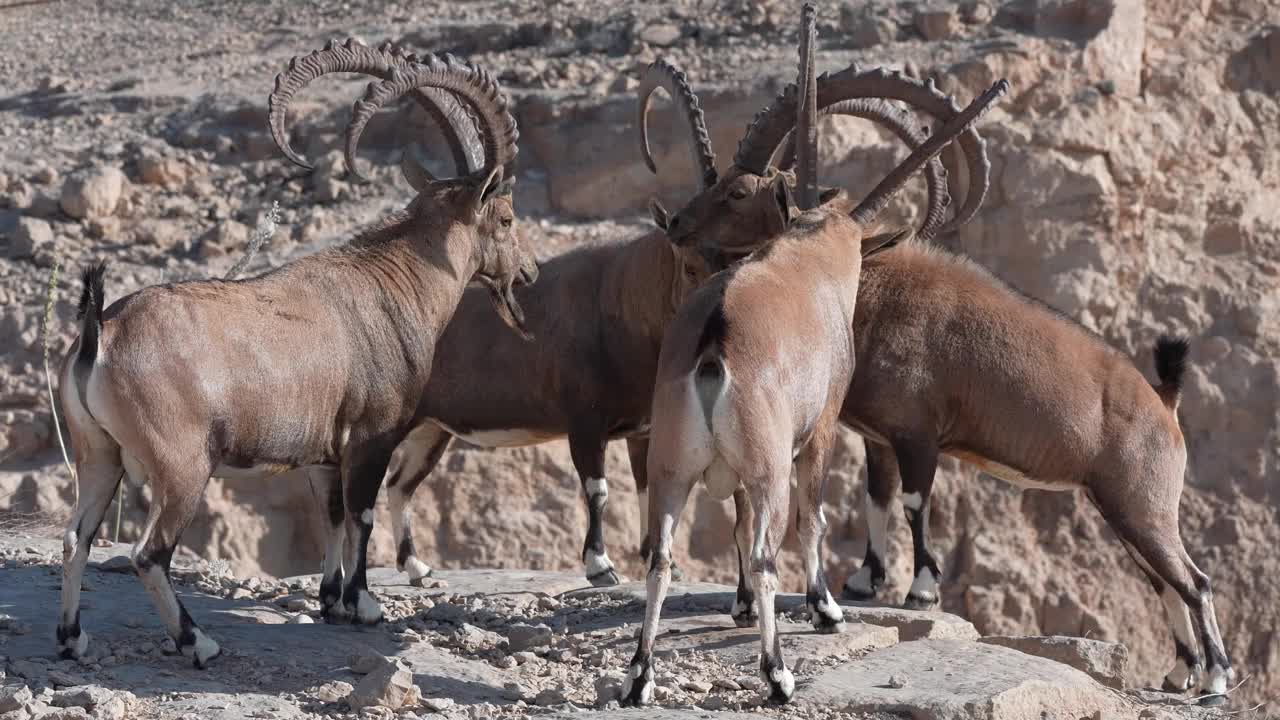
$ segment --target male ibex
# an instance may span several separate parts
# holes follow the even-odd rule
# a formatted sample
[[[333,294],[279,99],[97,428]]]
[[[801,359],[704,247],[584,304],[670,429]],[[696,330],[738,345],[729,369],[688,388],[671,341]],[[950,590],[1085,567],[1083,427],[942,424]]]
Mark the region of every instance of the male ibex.
[[[347,493],[347,526],[358,556],[343,601],[362,622],[379,619],[380,611],[367,592],[362,561],[371,527],[369,488],[375,492],[393,450],[415,421],[416,402],[427,382],[436,341],[473,276],[487,282],[502,316],[518,327],[523,316],[509,288],[532,267],[514,232],[509,183],[502,178],[515,155],[516,128],[500,88],[486,71],[444,55],[396,68],[387,80],[371,85],[347,130],[350,149],[365,121],[380,105],[417,87],[440,88],[463,98],[479,119],[485,161],[480,172],[464,177],[434,181],[408,161],[403,167],[418,196],[404,209],[347,243],[299,260],[257,278],[232,282],[213,280],[148,287],[104,308],[103,266],[87,270],[81,302],[81,335],[60,369],[61,396],[77,461],[79,495],[64,541],[64,573],[57,641],[63,655],[82,656],[89,640],[79,624],[79,591],[88,549],[123,472],[152,486],[153,501],[143,535],[135,546],[133,561],[178,648],[201,668],[220,652],[217,644],[197,626],[175,594],[167,577],[173,550],[193,514],[210,474],[262,476],[286,468],[320,465],[342,476]]]
[[[442,338],[417,412],[424,419],[397,448],[386,476],[397,548],[397,565],[418,585],[431,571],[415,554],[407,506],[417,486],[429,475],[454,436],[487,447],[520,446],[566,437],[586,495],[590,519],[583,554],[587,578],[595,584],[617,584],[618,578],[605,549],[602,530],[608,487],[604,471],[605,445],[612,438],[627,437],[634,463],[643,461],[653,376],[663,329],[688,290],[708,275],[695,251],[676,249],[659,230],[624,243],[573,250],[542,264],[539,283],[520,289],[520,301],[530,309],[523,323],[539,340],[533,343],[522,342],[496,320],[479,291],[467,291]],[[657,87],[665,87],[690,125],[693,158],[700,184],[715,181],[714,161],[701,108],[683,73],[661,60],[651,65],[640,86],[642,110]],[[327,547],[342,548],[344,532],[342,523],[331,523]],[[340,509],[342,495],[318,490]],[[655,217],[662,218],[661,206],[653,205]]]
[[[758,606],[761,646],[760,670],[771,700],[784,703],[794,694],[794,680],[783,659],[774,616],[775,560],[787,522],[791,467],[796,462],[800,499],[799,524],[811,621],[820,632],[842,630],[844,617],[826,587],[819,554],[825,524],[821,504],[827,464],[840,406],[854,370],[853,320],[864,231],[907,180],[1008,89],[1002,80],[938,131],[881,182],[847,217],[847,203],[836,200],[810,211],[818,196],[812,161],[816,148],[800,154],[802,162],[797,181],[802,215],[790,221],[789,229],[751,260],[719,274],[695,291],[677,314],[664,337],[652,410],[653,430],[649,455],[649,531],[652,548],[646,614],[639,644],[624,681],[623,696],[628,703],[649,703],[654,685],[652,653],[661,609],[670,579],[671,548],[676,524],[694,484],[701,478],[712,496],[723,499],[742,490],[749,517],[740,517],[736,534],[740,553],[748,557],[752,587]],[[813,7],[805,5],[797,135],[799,141],[812,143],[817,87],[813,74]],[[777,217],[790,218],[790,192],[786,181],[774,181]]]
[[[864,259],[853,324],[857,367],[838,419],[866,437],[868,478],[866,503],[869,537],[864,566],[845,583],[844,594],[856,600],[873,598],[884,582],[888,504],[902,482],[904,511],[914,543],[914,580],[907,595],[908,607],[930,607],[938,601],[939,564],[928,546],[928,508],[938,454],[949,454],[1015,484],[1055,490],[1082,490],[1113,527],[1162,600],[1174,637],[1175,665],[1165,678],[1165,689],[1181,691],[1195,684],[1202,665],[1196,646],[1197,635],[1208,658],[1208,673],[1199,686],[1207,693],[1221,693],[1234,676],[1216,620],[1208,578],[1196,568],[1181,543],[1177,519],[1187,452],[1174,414],[1187,345],[1167,338],[1157,342],[1155,358],[1160,385],[1153,388],[1129,361],[1086,330],[1012,290],[975,263],[918,240],[929,235],[929,219],[914,241]],[[735,218],[694,204],[681,211],[683,235],[711,254],[720,254],[742,232]],[[743,625],[755,600],[740,562],[739,593],[732,614]],[[749,235],[728,258],[755,248]],[[746,518],[743,498],[735,495],[741,529]],[[913,149],[923,138],[900,135]]]
[[[440,346],[424,403],[429,421],[413,431],[396,452],[386,480],[397,548],[397,566],[418,584],[430,568],[416,556],[407,509],[413,493],[432,470],[455,435],[482,446],[521,446],[567,436],[586,499],[589,519],[582,557],[587,578],[594,584],[615,584],[618,578],[605,548],[603,524],[609,486],[603,472],[605,445],[610,438],[625,437],[640,498],[643,540],[645,531],[647,431],[653,380],[662,333],[685,294],[708,275],[701,247],[693,248],[675,231],[676,248],[659,232],[623,244],[577,250],[545,262],[539,283],[520,292],[531,311],[526,323],[542,341],[534,344],[515,343],[483,308],[479,297],[465,296]],[[694,165],[702,191],[691,207],[734,214],[740,224],[738,233],[718,240],[728,249],[757,245],[781,230],[772,209],[771,182],[781,176],[769,161],[795,119],[792,84],[751,126],[732,168],[722,175],[717,173],[702,110],[684,75],[662,59],[651,64],[638,89],[641,150],[647,166],[656,171],[649,145],[647,111],[653,91],[664,86],[690,124]],[[877,98],[898,99],[944,122],[960,110],[933,86],[880,70],[861,72],[856,67],[835,76],[818,78],[819,96],[835,97],[823,111],[871,119],[903,138],[914,137],[911,118]],[[989,165],[980,136],[968,129],[958,140],[970,173],[968,197],[954,223],[971,215],[987,190]],[[920,232],[930,234],[943,222],[947,198],[941,163],[929,162],[929,222]],[[656,223],[670,231],[666,211],[656,204],[651,207]],[[743,625],[755,622],[747,602],[735,616]],[[341,548],[340,535],[328,541]]]

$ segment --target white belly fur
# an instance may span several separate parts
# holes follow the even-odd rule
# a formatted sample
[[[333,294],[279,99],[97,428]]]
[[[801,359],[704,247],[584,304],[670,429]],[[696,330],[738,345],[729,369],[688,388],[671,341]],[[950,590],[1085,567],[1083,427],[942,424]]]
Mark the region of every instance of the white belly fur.
[[[466,433],[459,432],[436,420],[431,420],[456,437],[468,443],[481,447],[495,448],[500,447],[520,447],[539,444],[561,438],[561,435],[543,433],[525,429],[507,429],[474,431]]]

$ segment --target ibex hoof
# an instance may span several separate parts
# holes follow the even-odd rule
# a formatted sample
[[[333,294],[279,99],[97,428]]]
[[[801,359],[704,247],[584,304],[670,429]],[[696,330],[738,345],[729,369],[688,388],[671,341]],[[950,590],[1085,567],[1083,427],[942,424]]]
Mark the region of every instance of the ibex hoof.
[[[620,578],[613,568],[610,568],[589,576],[588,575],[587,579],[593,587],[601,587],[614,586],[620,584]]]
[[[406,561],[404,570],[408,573],[411,586],[420,588],[425,586],[425,580],[431,576],[433,572],[431,568],[421,561],[414,557],[410,557]]]
[[[779,669],[764,673],[768,692],[767,701],[772,704],[779,705],[785,704],[791,700],[794,695],[795,687],[795,680],[791,671],[784,666]]]
[[[938,599],[936,596],[907,594],[903,604],[904,609],[925,611],[935,609],[938,604]]]
[[[622,686],[621,699],[622,705],[642,706],[649,705],[652,701],[654,693],[654,674],[651,665],[644,665],[634,662],[627,673]]]
[[[1219,707],[1225,705],[1227,701],[1227,696],[1224,694],[1214,694],[1201,698],[1198,702],[1199,706],[1210,707]]]
[[[731,617],[735,625],[740,628],[747,628],[756,626],[758,622],[758,617],[755,612],[752,604],[737,600],[735,603],[731,612]]]
[[[196,669],[205,669],[211,661],[220,656],[222,652],[217,642],[205,634],[198,628],[191,628],[195,638],[193,643],[181,647],[181,654],[191,658]]]
[[[356,603],[346,603],[344,611],[350,615],[352,623],[363,625],[375,625],[383,621],[383,612],[381,606],[368,591],[362,589],[357,592]]]
[[[683,572],[676,564],[672,563],[671,567],[670,565],[671,578],[673,582],[678,582],[683,580]]]
[[[79,659],[84,656],[87,651],[89,640],[89,634],[81,630],[76,636],[69,636],[64,639],[60,638],[58,646],[59,656],[66,659]],[[60,637],[63,634],[59,632]]]

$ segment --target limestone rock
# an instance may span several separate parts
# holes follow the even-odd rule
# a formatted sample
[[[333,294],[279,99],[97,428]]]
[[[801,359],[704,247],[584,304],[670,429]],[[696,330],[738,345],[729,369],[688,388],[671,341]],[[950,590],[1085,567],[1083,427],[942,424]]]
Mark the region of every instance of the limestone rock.
[[[409,696],[410,690],[413,686],[413,674],[401,664],[395,661],[369,673],[354,689],[348,697],[348,702],[354,711],[373,706],[380,706],[395,710],[400,708]]]
[[[510,626],[507,631],[507,637],[510,651],[514,653],[528,650],[532,648],[549,644],[553,636],[551,628],[543,624],[533,625],[520,623]]]
[[[925,39],[931,41],[945,40],[957,35],[961,27],[960,18],[955,8],[951,7],[943,8],[928,8],[918,11],[915,17],[915,25]]]
[[[234,220],[226,220],[211,228],[201,235],[198,241],[198,254],[205,259],[230,254],[242,252],[247,245],[251,232],[249,226]]]
[[[806,690],[806,700],[853,713],[894,711],[922,720],[1021,720],[1034,717],[1080,718],[1121,711],[1123,704],[1114,693],[1079,671],[1061,664],[994,645],[952,640],[928,640],[904,643],[874,652],[854,663],[820,674]]]
[[[982,638],[980,642],[1011,648],[1032,655],[1049,659],[1068,665],[1084,672],[1103,684],[1116,689],[1123,689],[1128,662],[1128,650],[1123,644],[1063,636],[991,636]]]
[[[114,213],[120,200],[126,181],[124,174],[117,168],[108,166],[98,166],[73,173],[65,181],[61,192],[60,204],[64,212],[75,219],[90,219],[109,216]]]
[[[33,695],[31,691],[27,686],[23,685],[16,688],[10,688],[0,689],[0,712],[9,712],[23,708],[26,704],[32,701]]]
[[[54,239],[53,230],[49,223],[45,220],[33,217],[20,217],[11,235],[9,254],[11,258],[31,257],[39,248],[52,244]]]
[[[139,178],[145,184],[169,187],[175,187],[181,185],[190,176],[189,167],[179,159],[171,157],[167,157],[151,152],[145,152],[138,157],[137,162]]]

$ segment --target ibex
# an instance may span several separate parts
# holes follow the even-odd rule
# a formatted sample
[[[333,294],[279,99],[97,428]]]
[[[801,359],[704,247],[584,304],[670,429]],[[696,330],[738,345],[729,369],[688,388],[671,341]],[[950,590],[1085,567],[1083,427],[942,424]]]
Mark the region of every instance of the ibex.
[[[914,541],[914,580],[907,595],[908,607],[931,607],[938,601],[939,565],[927,542],[929,499],[939,453],[953,456],[1017,485],[1058,490],[1081,490],[1097,506],[1161,597],[1174,636],[1175,664],[1164,680],[1165,689],[1180,692],[1195,684],[1203,662],[1196,648],[1197,634],[1208,658],[1208,673],[1199,686],[1216,703],[1234,675],[1216,621],[1208,578],[1196,568],[1182,546],[1177,519],[1187,453],[1176,418],[1178,391],[1188,349],[1184,341],[1163,338],[1156,344],[1157,387],[1147,382],[1132,363],[1085,329],[1011,289],[975,263],[924,242],[932,214],[926,213],[926,225],[911,243],[865,255],[853,321],[857,368],[838,418],[866,438],[868,478],[866,504],[869,538],[863,567],[844,584],[845,597],[870,600],[883,585],[889,501],[902,483],[904,512]],[[682,210],[684,238],[725,262],[757,247],[733,217],[695,203]],[[754,597],[740,562],[739,592],[732,613],[739,625],[751,622]],[[735,494],[740,529],[747,516],[742,496]],[[913,149],[923,141],[919,134],[901,136]],[[743,238],[726,257],[724,247],[737,238]],[[757,207],[773,201],[760,197]]]
[[[610,438],[626,437],[641,508],[643,556],[647,557],[645,460],[653,380],[662,333],[685,294],[708,275],[704,253],[677,233],[670,236],[676,247],[659,232],[623,244],[578,250],[545,262],[540,283],[520,291],[531,311],[526,323],[542,341],[535,344],[515,343],[483,308],[481,299],[466,294],[438,350],[423,412],[430,418],[397,449],[386,479],[397,547],[397,565],[417,585],[431,570],[417,557],[407,510],[415,489],[430,474],[454,435],[481,446],[520,446],[567,437],[586,500],[589,520],[582,556],[587,580],[600,586],[619,581],[605,547],[602,527],[609,489],[604,473],[604,447]],[[726,249],[756,245],[781,230],[771,209],[770,181],[783,176],[769,162],[794,122],[794,84],[779,97],[749,130],[733,166],[723,175],[717,173],[702,110],[683,72],[660,59],[649,67],[638,89],[640,144],[645,163],[656,172],[648,136],[648,105],[655,89],[665,88],[689,123],[695,172],[708,207],[737,216],[741,231],[722,240]],[[899,99],[943,122],[960,110],[934,87],[882,69],[864,72],[854,67],[836,76],[818,78],[819,96],[829,95],[828,82],[839,82],[839,98],[822,111],[871,119],[903,138],[914,137],[911,118],[878,98]],[[959,140],[970,175],[968,199],[952,224],[970,217],[987,190],[989,165],[980,136],[968,129]],[[928,167],[930,222],[920,232],[931,234],[943,222],[947,197],[941,164],[933,160]],[[655,203],[650,208],[660,228],[670,231],[666,210]],[[754,622],[748,602],[736,616],[743,625]],[[328,544],[341,547],[342,537],[331,537]],[[768,199],[763,211],[756,197]],[[761,132],[762,123],[776,130]]]
[[[918,148],[846,216],[847,203],[833,200],[811,211],[818,198],[813,166],[817,85],[813,75],[813,7],[806,4],[802,32],[800,97],[797,102],[797,138],[811,148],[801,150],[797,184],[802,215],[791,220],[790,191],[786,181],[774,181],[775,213],[789,229],[751,259],[714,276],[691,295],[668,327],[661,350],[652,414],[653,429],[648,459],[650,560],[646,612],[638,648],[624,679],[623,698],[632,704],[650,703],[654,685],[652,650],[669,581],[672,544],[676,524],[694,484],[702,479],[711,497],[724,499],[742,490],[749,517],[740,519],[735,534],[741,554],[747,557],[758,608],[761,643],[760,669],[771,702],[788,702],[794,693],[794,678],[783,660],[774,616],[775,560],[787,523],[792,463],[796,463],[800,501],[798,529],[802,547],[811,620],[819,632],[839,632],[844,616],[827,589],[819,552],[825,524],[821,504],[826,470],[840,406],[855,369],[853,324],[864,232],[908,179],[1008,89],[1001,80]]]
[[[189,282],[145,288],[104,308],[103,265],[86,270],[80,306],[81,332],[60,370],[61,396],[78,468],[78,500],[64,538],[64,573],[57,647],[65,656],[82,657],[89,642],[78,621],[81,579],[90,544],[123,472],[151,486],[154,498],[143,534],[135,546],[132,560],[178,648],[201,668],[220,653],[217,643],[198,627],[172,589],[168,576],[173,550],[193,514],[210,474],[261,477],[287,468],[321,466],[326,473],[341,474],[346,491],[346,522],[357,556],[344,596],[345,606],[361,621],[376,621],[381,613],[367,591],[362,561],[372,522],[370,487],[375,493],[394,448],[416,421],[415,406],[430,373],[434,346],[472,277],[488,283],[501,315],[518,328],[523,314],[509,289],[516,281],[532,279],[532,264],[516,233],[506,171],[515,156],[516,127],[500,88],[486,71],[444,55],[394,69],[387,80],[370,85],[347,130],[350,147],[376,108],[413,88],[434,87],[458,95],[478,117],[485,167],[470,176],[435,181],[406,159],[405,175],[418,193],[406,208],[348,242],[247,280]]]
[[[686,293],[707,274],[695,251],[675,248],[659,230],[621,244],[578,249],[547,261],[540,269],[540,282],[519,289],[520,302],[530,309],[523,323],[539,341],[524,343],[497,321],[480,292],[468,290],[440,341],[429,381],[417,410],[423,420],[398,447],[386,476],[397,547],[397,566],[418,585],[431,569],[415,555],[407,505],[418,485],[429,475],[454,436],[487,447],[520,446],[566,437],[586,495],[590,519],[582,557],[588,579],[594,584],[617,584],[618,578],[604,546],[602,527],[608,486],[604,471],[605,444],[612,438],[627,438],[634,462],[643,462],[653,376],[663,329]],[[658,86],[667,89],[689,124],[693,157],[700,184],[715,182],[714,161],[701,108],[683,73],[662,61],[651,64],[640,87],[642,109]],[[331,523],[327,547],[342,548],[345,530],[341,523]],[[342,494],[317,488],[341,512]],[[655,202],[651,207],[659,220],[665,211]],[[466,162],[466,153],[455,153],[455,162]],[[357,69],[378,72],[370,62]],[[315,478],[317,486],[334,479]],[[303,77],[290,86],[301,89]]]

